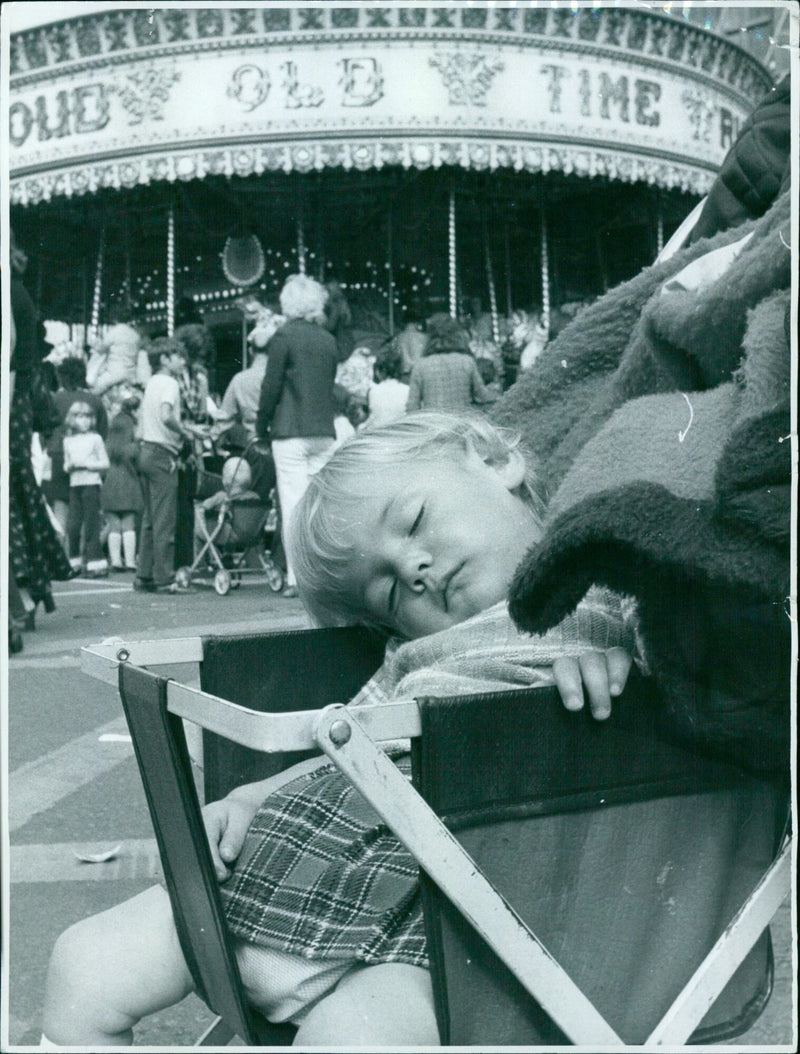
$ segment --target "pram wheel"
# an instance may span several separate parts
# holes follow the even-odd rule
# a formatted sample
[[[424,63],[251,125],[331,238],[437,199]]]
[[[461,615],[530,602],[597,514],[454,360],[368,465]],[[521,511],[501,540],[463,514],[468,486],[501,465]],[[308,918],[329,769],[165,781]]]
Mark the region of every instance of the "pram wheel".
[[[190,568],[184,566],[177,569],[175,573],[175,583],[179,589],[188,589],[191,584],[191,572]]]
[[[231,577],[228,571],[222,569],[217,571],[214,577],[214,588],[218,595],[223,596],[227,594],[231,588]]]
[[[268,587],[274,592],[279,593],[283,589],[284,583],[284,578],[282,572],[274,565],[271,564],[265,568]]]
[[[231,579],[231,588],[235,590],[241,586],[242,580],[242,574],[237,570],[233,570],[230,575]]]

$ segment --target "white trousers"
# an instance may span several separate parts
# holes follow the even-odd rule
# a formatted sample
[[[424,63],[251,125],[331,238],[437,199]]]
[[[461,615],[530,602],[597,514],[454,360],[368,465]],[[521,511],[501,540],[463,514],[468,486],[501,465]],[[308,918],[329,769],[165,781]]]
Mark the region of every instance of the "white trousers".
[[[331,453],[336,443],[333,437],[300,437],[273,440],[271,446],[276,469],[277,485],[282,521],[282,537],[287,563],[287,584],[294,586],[296,582],[288,540],[288,529],[293,512],[306,490],[310,477],[320,469]]]

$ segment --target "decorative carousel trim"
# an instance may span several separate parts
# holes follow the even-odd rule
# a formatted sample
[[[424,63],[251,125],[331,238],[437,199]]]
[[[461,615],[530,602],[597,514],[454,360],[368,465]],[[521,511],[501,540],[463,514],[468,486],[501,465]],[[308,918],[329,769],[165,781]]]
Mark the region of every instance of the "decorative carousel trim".
[[[311,140],[265,144],[246,143],[205,147],[178,152],[88,159],[81,164],[45,172],[34,172],[12,178],[10,188],[12,205],[34,205],[58,196],[72,197],[107,189],[121,190],[156,182],[190,181],[208,176],[243,177],[270,172],[307,173],[332,167],[361,171],[393,166],[423,170],[451,166],[480,171],[507,169],[544,174],[551,172],[632,183],[638,182],[703,196],[710,188],[717,167],[663,153],[650,155],[638,147],[616,150],[600,143],[559,143],[549,138],[540,142],[532,137],[523,142],[476,138],[430,139]]]
[[[612,8],[578,9],[403,8],[393,4],[376,7],[337,8],[331,4],[321,8],[245,9],[132,9],[82,16],[10,36],[10,77],[14,86],[50,78],[55,70],[74,72],[108,61],[129,61],[142,55],[259,45],[270,47],[312,42],[394,39],[453,36],[463,40],[520,44],[534,38],[554,49],[580,47],[662,63],[681,64],[696,76],[708,76],[742,94],[754,104],[774,82],[764,65],[738,45],[698,26],[690,26],[659,12]]]
[[[264,253],[260,240],[254,233],[235,239],[231,236],[227,236],[222,255],[222,268],[227,281],[233,286],[242,288],[250,286],[262,279],[266,265]],[[237,273],[232,255],[234,241],[242,241],[247,240],[250,249],[255,254],[255,265],[250,272],[245,274]]]

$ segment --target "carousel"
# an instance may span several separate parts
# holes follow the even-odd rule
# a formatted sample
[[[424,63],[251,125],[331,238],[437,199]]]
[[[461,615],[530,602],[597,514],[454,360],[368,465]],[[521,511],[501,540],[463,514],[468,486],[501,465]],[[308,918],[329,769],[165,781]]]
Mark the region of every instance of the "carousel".
[[[245,356],[243,297],[273,302],[287,274],[298,271],[341,283],[360,331],[386,340],[409,314],[483,315],[496,345],[512,312],[525,311],[551,331],[570,307],[591,299],[647,264],[707,189],[745,117],[774,82],[766,69],[744,49],[707,30],[645,6],[598,7],[360,4],[305,6],[126,8],[59,21],[10,35],[9,163],[12,226],[31,259],[27,282],[44,318],[63,320],[81,345],[123,311],[151,336],[198,317],[214,331],[217,349],[215,382],[220,391]]]

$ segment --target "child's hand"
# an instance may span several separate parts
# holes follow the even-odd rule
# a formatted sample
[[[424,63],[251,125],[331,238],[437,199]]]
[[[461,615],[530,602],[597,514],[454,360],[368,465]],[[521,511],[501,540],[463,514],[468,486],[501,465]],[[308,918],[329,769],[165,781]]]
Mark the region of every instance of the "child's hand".
[[[225,881],[231,873],[228,865],[236,860],[241,850],[246,834],[258,807],[257,804],[229,797],[220,801],[211,803],[203,808],[202,813],[216,874],[219,881]]]
[[[565,707],[574,712],[584,707],[584,690],[588,695],[591,712],[596,720],[606,720],[611,714],[611,699],[621,694],[631,668],[632,658],[624,648],[616,647],[603,651],[588,651],[578,658],[560,658],[553,665],[553,675]]]

